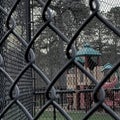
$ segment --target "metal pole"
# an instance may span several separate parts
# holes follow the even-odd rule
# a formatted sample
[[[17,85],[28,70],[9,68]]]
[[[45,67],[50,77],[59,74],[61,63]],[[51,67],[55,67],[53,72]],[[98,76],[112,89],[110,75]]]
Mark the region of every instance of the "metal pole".
[[[53,112],[53,120],[56,120],[56,110],[54,105],[53,108],[54,109]]]
[[[28,42],[28,44],[31,40],[31,8],[30,1],[32,0],[25,0],[25,18],[24,18],[26,21],[25,20],[26,24],[26,42]],[[36,114],[35,113],[35,107],[34,102],[31,106],[32,111],[31,112],[32,115]],[[37,102],[33,100],[36,100],[36,97],[34,98],[33,96],[32,100],[35,102]],[[30,70],[31,72],[31,80],[32,78],[32,69]],[[32,86],[34,85],[30,86],[28,87],[34,87]],[[31,96],[32,98],[32,94],[31,92]]]
[[[26,0],[25,2],[26,14],[26,19],[25,17],[26,21],[26,39],[28,43],[31,39],[31,13],[30,4],[30,0]]]
[[[6,87],[5,89],[5,83],[6,83],[4,79],[4,76],[1,72],[0,75],[0,83],[1,81],[0,88],[0,113],[1,113],[5,106],[5,95],[6,97],[5,91]],[[4,28],[4,22],[5,18],[4,20],[4,15],[0,10],[0,41],[4,34],[3,28],[4,30],[3,26]],[[4,60],[3,50],[3,46],[6,44],[4,42],[4,44],[0,49],[0,53],[2,56]],[[4,0],[1,0],[0,2],[0,6],[2,6],[3,8],[4,4]]]

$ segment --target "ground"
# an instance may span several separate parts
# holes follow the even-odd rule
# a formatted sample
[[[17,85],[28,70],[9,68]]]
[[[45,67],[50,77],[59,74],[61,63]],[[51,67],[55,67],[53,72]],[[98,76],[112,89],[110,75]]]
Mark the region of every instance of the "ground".
[[[67,120],[58,112],[56,112],[56,118],[57,119],[54,119],[55,116],[53,116],[53,112],[51,111],[45,111],[39,119],[39,120]],[[97,112],[93,114],[88,120],[113,120],[113,118],[111,116],[104,112]],[[71,117],[73,120],[82,120],[86,113],[81,111],[69,111],[68,113]]]

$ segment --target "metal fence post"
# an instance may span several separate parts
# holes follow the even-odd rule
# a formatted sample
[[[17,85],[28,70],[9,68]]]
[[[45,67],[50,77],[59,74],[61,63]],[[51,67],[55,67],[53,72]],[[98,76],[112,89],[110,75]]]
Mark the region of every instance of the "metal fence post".
[[[1,113],[5,105],[5,84],[4,77],[0,72],[0,113]],[[4,18],[4,14],[0,11],[0,41],[3,36],[4,34],[3,25],[4,27],[4,20],[3,22]],[[3,45],[2,48],[0,45],[0,54],[3,55],[3,48],[2,50]],[[0,3],[0,5],[3,5],[4,7],[4,0],[1,0]]]
[[[31,39],[31,15],[30,11],[31,13],[30,4],[30,0],[26,0],[25,2],[26,10],[26,19],[25,17],[26,21],[26,39],[28,43]]]
[[[53,108],[53,120],[56,120],[56,109],[54,105]]]

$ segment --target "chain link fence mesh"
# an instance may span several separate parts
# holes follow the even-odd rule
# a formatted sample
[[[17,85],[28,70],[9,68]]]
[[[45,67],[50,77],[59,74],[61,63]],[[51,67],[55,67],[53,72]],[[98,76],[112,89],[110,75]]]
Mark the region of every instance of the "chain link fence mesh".
[[[104,120],[111,119],[119,120],[119,107],[120,103],[119,92],[119,68],[120,62],[119,58],[120,44],[119,39],[120,35],[119,28],[119,24],[120,16],[119,18],[120,2],[113,0],[111,2],[103,0],[83,0],[79,1],[75,0],[61,0],[63,1],[55,0],[27,0],[20,1],[22,0],[3,0],[0,5],[0,48],[0,77],[1,81],[0,88],[0,119],[8,120],[18,120],[22,119],[37,120],[65,120],[63,119],[72,120],[79,119],[83,120],[90,119],[102,119]]]
[[[12,33],[7,36],[5,41],[0,45],[2,45],[0,48],[1,54],[3,57],[2,70],[3,68],[4,70],[4,74],[3,74],[1,69],[0,75],[1,73],[1,83],[0,92],[1,104],[0,109],[1,107],[1,114],[5,108],[6,107],[11,103],[11,99],[9,95],[11,93],[9,93],[12,81],[13,82],[14,82],[17,76],[22,70],[26,64],[25,60],[24,59],[24,54],[26,49],[22,44],[21,42],[17,40],[15,36]],[[22,104],[27,108],[31,115],[32,113],[33,115],[33,83],[32,68],[29,68],[21,77],[18,83],[17,84],[19,88],[21,94],[18,99],[21,103]],[[25,8],[25,1],[22,1],[22,2],[18,4],[16,9],[15,12],[12,13],[12,17],[15,19],[16,23],[16,27],[14,30],[21,36],[25,39],[27,38],[26,28],[25,25],[27,24],[25,20],[25,9],[24,11],[20,11],[24,8]],[[0,20],[1,24],[0,25],[1,29],[1,33],[0,35],[2,40],[9,30],[5,27],[5,21],[9,12],[12,8],[13,4],[14,6],[15,1],[10,1],[4,0],[6,1],[1,1],[2,4],[0,4],[1,9],[0,10],[1,14],[1,18]],[[6,120],[12,120],[21,119],[25,120],[28,119],[24,114],[24,112],[22,112],[17,104],[13,104],[5,113],[3,116],[3,119]],[[14,91],[13,93],[15,96],[15,90],[12,91]],[[4,11],[2,10],[4,7]],[[10,19],[10,23],[11,25],[11,21]]]

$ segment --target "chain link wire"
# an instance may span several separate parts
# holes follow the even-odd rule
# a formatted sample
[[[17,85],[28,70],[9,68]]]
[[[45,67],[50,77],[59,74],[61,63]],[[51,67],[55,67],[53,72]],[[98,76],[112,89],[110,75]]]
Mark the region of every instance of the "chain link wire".
[[[23,33],[21,34],[20,35],[21,31],[19,28],[16,28],[17,23],[16,18],[13,17],[17,15],[17,13],[15,12],[17,8],[24,6],[24,4],[20,4],[21,0],[17,0],[13,2],[12,6],[8,7],[9,11],[10,12],[6,12],[6,10],[1,3],[0,7],[0,11],[2,15],[3,13],[1,23],[2,25],[3,20],[6,20],[6,29],[5,33],[0,33],[1,35],[0,46],[1,50],[0,55],[0,75],[1,81],[5,82],[5,78],[9,83],[8,87],[9,86],[6,90],[9,98],[9,102],[7,101],[5,106],[0,107],[0,119],[9,119],[10,116],[7,118],[4,117],[7,115],[6,113],[10,112],[10,114],[15,114],[9,110],[13,109],[18,108],[21,117],[22,114],[24,116],[20,118],[21,119],[38,120],[47,109],[51,106],[53,106],[60,114],[63,118],[67,120],[71,120],[73,119],[65,110],[56,100],[59,97],[57,93],[59,92],[55,87],[56,82],[59,81],[60,78],[71,65],[73,65],[83,73],[84,73],[86,77],[90,79],[91,82],[95,84],[95,86],[92,92],[93,92],[93,97],[94,105],[90,108],[82,119],[82,120],[86,120],[90,118],[100,107],[106,111],[112,118],[116,120],[120,120],[120,118],[118,114],[105,103],[105,89],[102,87],[114,72],[119,68],[120,64],[120,60],[118,60],[114,66],[103,79],[99,82],[98,81],[95,77],[84,68],[84,66],[75,59],[76,55],[76,49],[74,45],[74,43],[84,28],[95,18],[96,18],[114,33],[119,37],[120,37],[120,32],[118,28],[116,27],[110,22],[102,15],[101,14],[99,10],[100,9],[100,5],[98,0],[89,0],[89,4],[91,12],[91,13],[76,31],[72,38],[69,38],[65,35],[63,33],[59,28],[54,25],[54,21],[52,15],[52,11],[50,7],[52,0],[48,0],[44,2],[45,1],[37,0],[36,3],[41,6],[42,6],[42,16],[43,22],[42,26],[41,26],[30,40],[25,40],[28,38],[24,36],[20,36],[25,34],[24,28],[23,26]],[[42,33],[46,28],[48,28],[54,33],[58,36],[60,37],[60,42],[64,41],[66,44],[66,52],[67,60],[68,60],[65,65],[63,65],[61,69],[57,72],[55,76],[51,81],[37,65],[35,62],[36,59],[34,51],[32,48],[33,44]],[[31,110],[34,108],[26,106],[30,98],[32,102],[32,95],[31,97],[32,89],[28,88],[29,89],[24,88],[24,84],[19,85],[24,79],[28,79],[28,83],[31,83],[30,88],[32,85],[31,74],[31,69],[39,76],[41,77],[43,81],[46,86],[46,93],[45,91],[46,97],[46,101],[39,111],[33,117]],[[4,94],[5,94],[4,89],[6,85],[7,84],[3,83],[1,84],[0,85],[0,90],[3,91],[1,97],[3,100],[2,105],[5,101]],[[29,91],[30,95],[29,97],[29,94],[26,100],[24,97],[21,99],[26,101],[22,102],[19,98],[25,93],[24,89],[25,90]],[[13,66],[16,61],[17,63],[25,61],[24,62],[21,67],[16,68],[11,65],[12,61],[13,62]],[[11,62],[9,59],[12,56],[6,52],[14,52],[14,57]],[[5,60],[7,60],[8,64],[7,62],[6,68],[4,64],[5,62],[6,64]],[[12,68],[13,68],[14,74],[10,73]],[[5,46],[4,51],[2,51],[4,44]],[[1,31],[5,31],[1,27]],[[14,41],[14,44],[11,44],[12,41]],[[28,92],[24,95],[27,96]],[[22,23],[24,27],[24,23],[20,22]],[[19,118],[14,118],[11,120],[15,119]],[[13,48],[14,49],[10,49],[8,48]],[[7,59],[4,59],[5,56]],[[16,56],[18,57],[16,60]],[[22,92],[21,94],[21,90],[23,90]],[[26,83],[27,85],[27,80]]]

